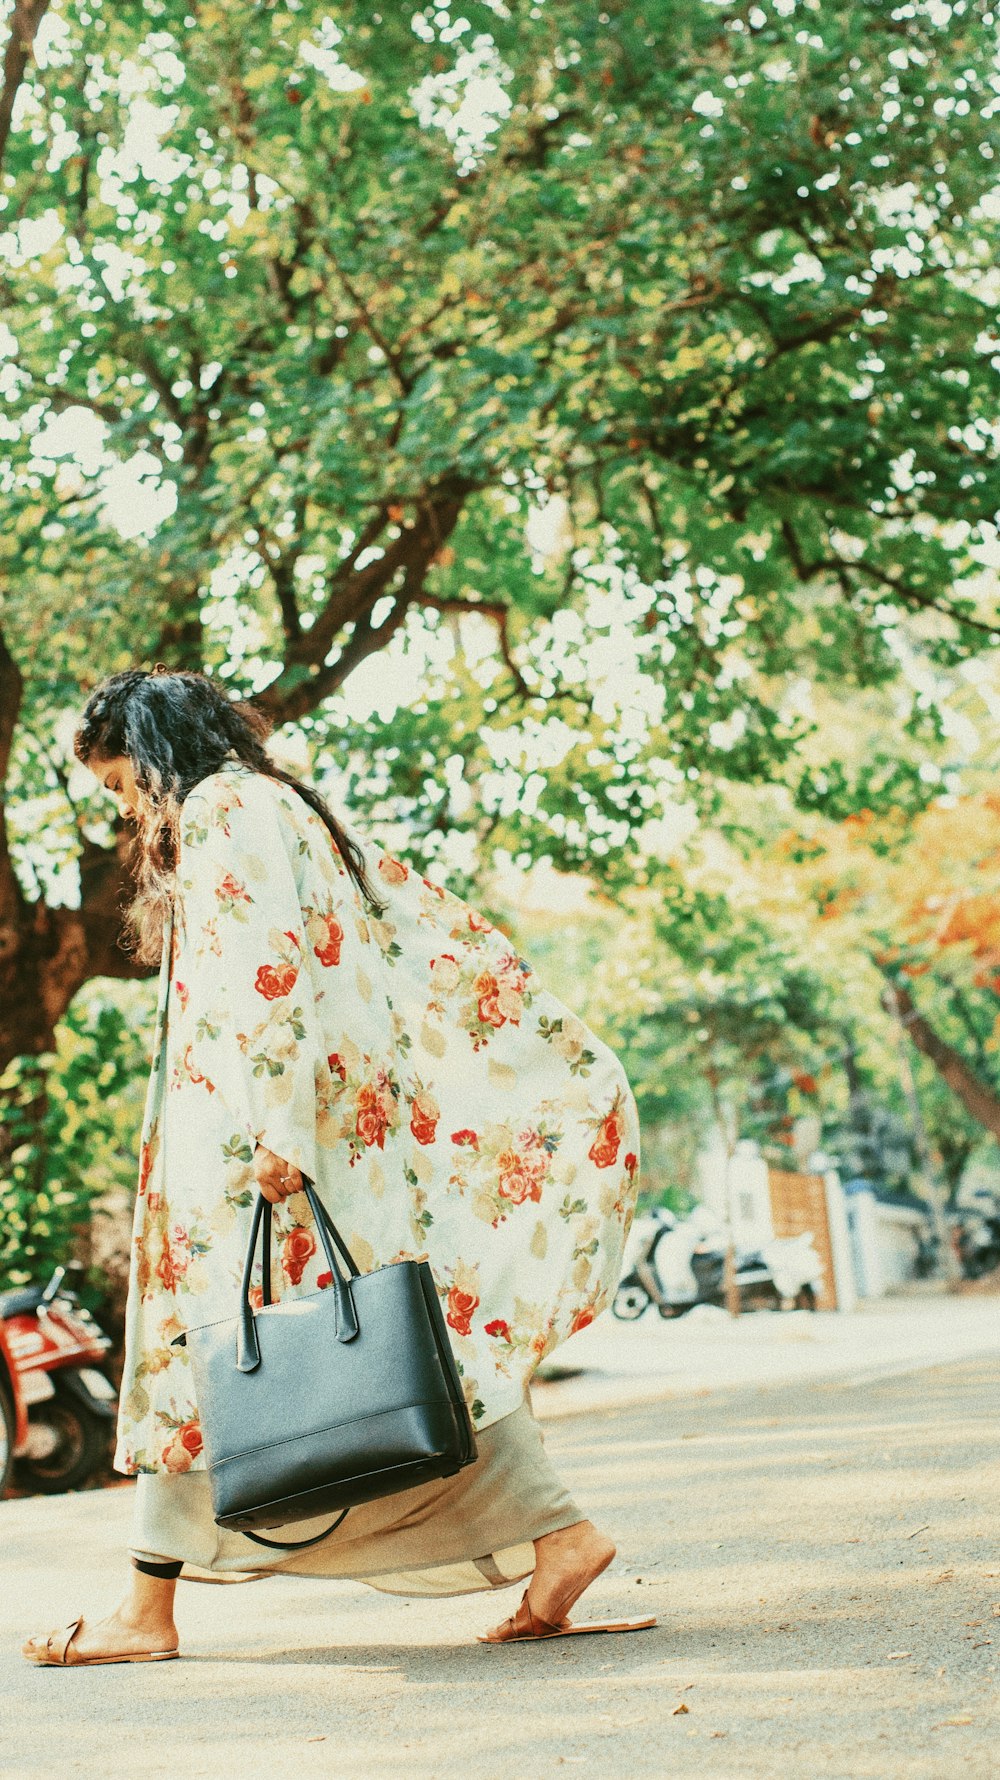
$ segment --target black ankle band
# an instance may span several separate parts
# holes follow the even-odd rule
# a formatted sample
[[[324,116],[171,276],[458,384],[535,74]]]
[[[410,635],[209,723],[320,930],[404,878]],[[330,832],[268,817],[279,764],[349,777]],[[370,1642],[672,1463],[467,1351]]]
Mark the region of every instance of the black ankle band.
[[[183,1565],[182,1561],[155,1561],[137,1558],[133,1556],[131,1562],[134,1568],[140,1572],[158,1579],[169,1580],[175,1580],[180,1576]]]

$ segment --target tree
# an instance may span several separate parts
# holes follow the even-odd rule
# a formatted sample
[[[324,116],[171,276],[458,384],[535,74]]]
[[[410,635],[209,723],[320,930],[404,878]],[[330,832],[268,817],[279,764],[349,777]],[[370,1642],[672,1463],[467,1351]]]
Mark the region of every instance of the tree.
[[[759,887],[765,912],[775,902],[813,926],[815,944],[834,950],[845,970],[862,986],[869,1024],[879,1025],[872,1003],[879,997],[891,1022],[933,1070],[939,1089],[927,1116],[940,1166],[953,1195],[979,1132],[1000,1139],[1000,1069],[996,1063],[1000,1031],[1000,906],[995,887],[1000,858],[997,797],[991,792],[961,795],[961,786],[982,772],[987,759],[970,759],[962,770],[932,777],[934,798],[915,815],[899,804],[877,813],[868,809],[839,821],[814,816],[778,833],[764,822],[747,845],[749,874]],[[983,754],[993,754],[989,688]],[[955,711],[943,697],[938,712],[953,725]],[[921,1080],[921,1102],[932,1076]],[[976,733],[965,712],[966,729]]]
[[[993,643],[998,616],[969,590],[979,527],[1000,505],[993,427],[997,341],[984,278],[996,260],[989,121],[995,110],[993,12],[964,0],[950,8],[778,0],[752,7],[699,0],[512,5],[470,0],[463,14],[314,4],[183,5],[24,0],[11,13],[0,110],[4,173],[6,476],[0,738],[8,829],[0,847],[0,1058],[47,1049],[58,1015],[87,976],[131,971],[117,944],[121,849],[65,770],[66,715],[97,676],[137,659],[200,666],[260,695],[279,725],[295,724],[375,812],[387,801],[425,858],[448,829],[602,873],[612,886],[644,874],[644,825],[722,778],[803,780],[795,749],[805,727],[783,690],[804,672],[844,688],[885,683],[898,668],[889,640],[902,626],[934,661]],[[339,691],[365,661],[395,646],[431,652],[469,615],[493,640],[485,665],[464,660],[408,708],[352,737]],[[546,498],[562,512],[566,549],[546,555],[525,544],[525,518]],[[448,755],[464,802],[439,783]]]

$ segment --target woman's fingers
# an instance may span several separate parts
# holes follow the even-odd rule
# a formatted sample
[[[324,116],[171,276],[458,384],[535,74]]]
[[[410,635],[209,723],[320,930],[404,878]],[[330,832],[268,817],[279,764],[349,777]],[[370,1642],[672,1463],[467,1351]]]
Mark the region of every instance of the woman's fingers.
[[[279,1204],[294,1193],[302,1190],[302,1177],[300,1171],[264,1146],[258,1146],[253,1159],[254,1174],[261,1193],[271,1204]]]

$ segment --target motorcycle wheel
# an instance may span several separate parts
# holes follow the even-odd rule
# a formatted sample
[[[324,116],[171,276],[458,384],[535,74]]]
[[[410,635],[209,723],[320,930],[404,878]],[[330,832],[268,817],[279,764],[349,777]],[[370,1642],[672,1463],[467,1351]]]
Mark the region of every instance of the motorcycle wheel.
[[[794,1300],[795,1308],[814,1312],[818,1309],[815,1289],[808,1283],[801,1287]]]
[[[43,1456],[35,1457],[28,1455],[17,1461],[17,1481],[24,1488],[41,1494],[57,1493],[76,1488],[88,1480],[106,1462],[109,1445],[109,1425],[107,1420],[92,1413],[73,1395],[55,1382],[55,1395],[30,1410],[29,1426],[47,1428],[52,1436],[51,1450]]]
[[[640,1285],[627,1285],[619,1287],[612,1305],[612,1313],[618,1320],[629,1321],[638,1320],[652,1301]]]
[[[13,1454],[15,1431],[15,1422],[13,1406],[6,1390],[0,1385],[0,1500],[4,1496],[12,1478],[14,1461]]]

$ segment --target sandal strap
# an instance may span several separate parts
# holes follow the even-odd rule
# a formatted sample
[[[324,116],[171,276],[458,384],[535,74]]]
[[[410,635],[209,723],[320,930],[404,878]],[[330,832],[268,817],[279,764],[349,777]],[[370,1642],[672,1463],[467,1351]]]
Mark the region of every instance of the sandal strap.
[[[543,1620],[534,1614],[529,1603],[525,1600],[525,1605],[530,1629],[533,1636],[542,1637],[555,1634],[559,1631],[559,1627]]]
[[[522,1613],[526,1613],[530,1634],[535,1637],[542,1637],[555,1635],[563,1629],[567,1622],[563,1621],[559,1624],[553,1624],[542,1619],[533,1612],[528,1599],[528,1591],[526,1590],[517,1613],[510,1623],[515,1626]]]
[[[72,1666],[67,1655],[74,1638],[82,1625],[82,1615],[78,1617],[61,1631],[50,1634],[46,1642],[47,1654],[51,1662],[60,1666]],[[55,1639],[56,1647],[52,1647]]]

